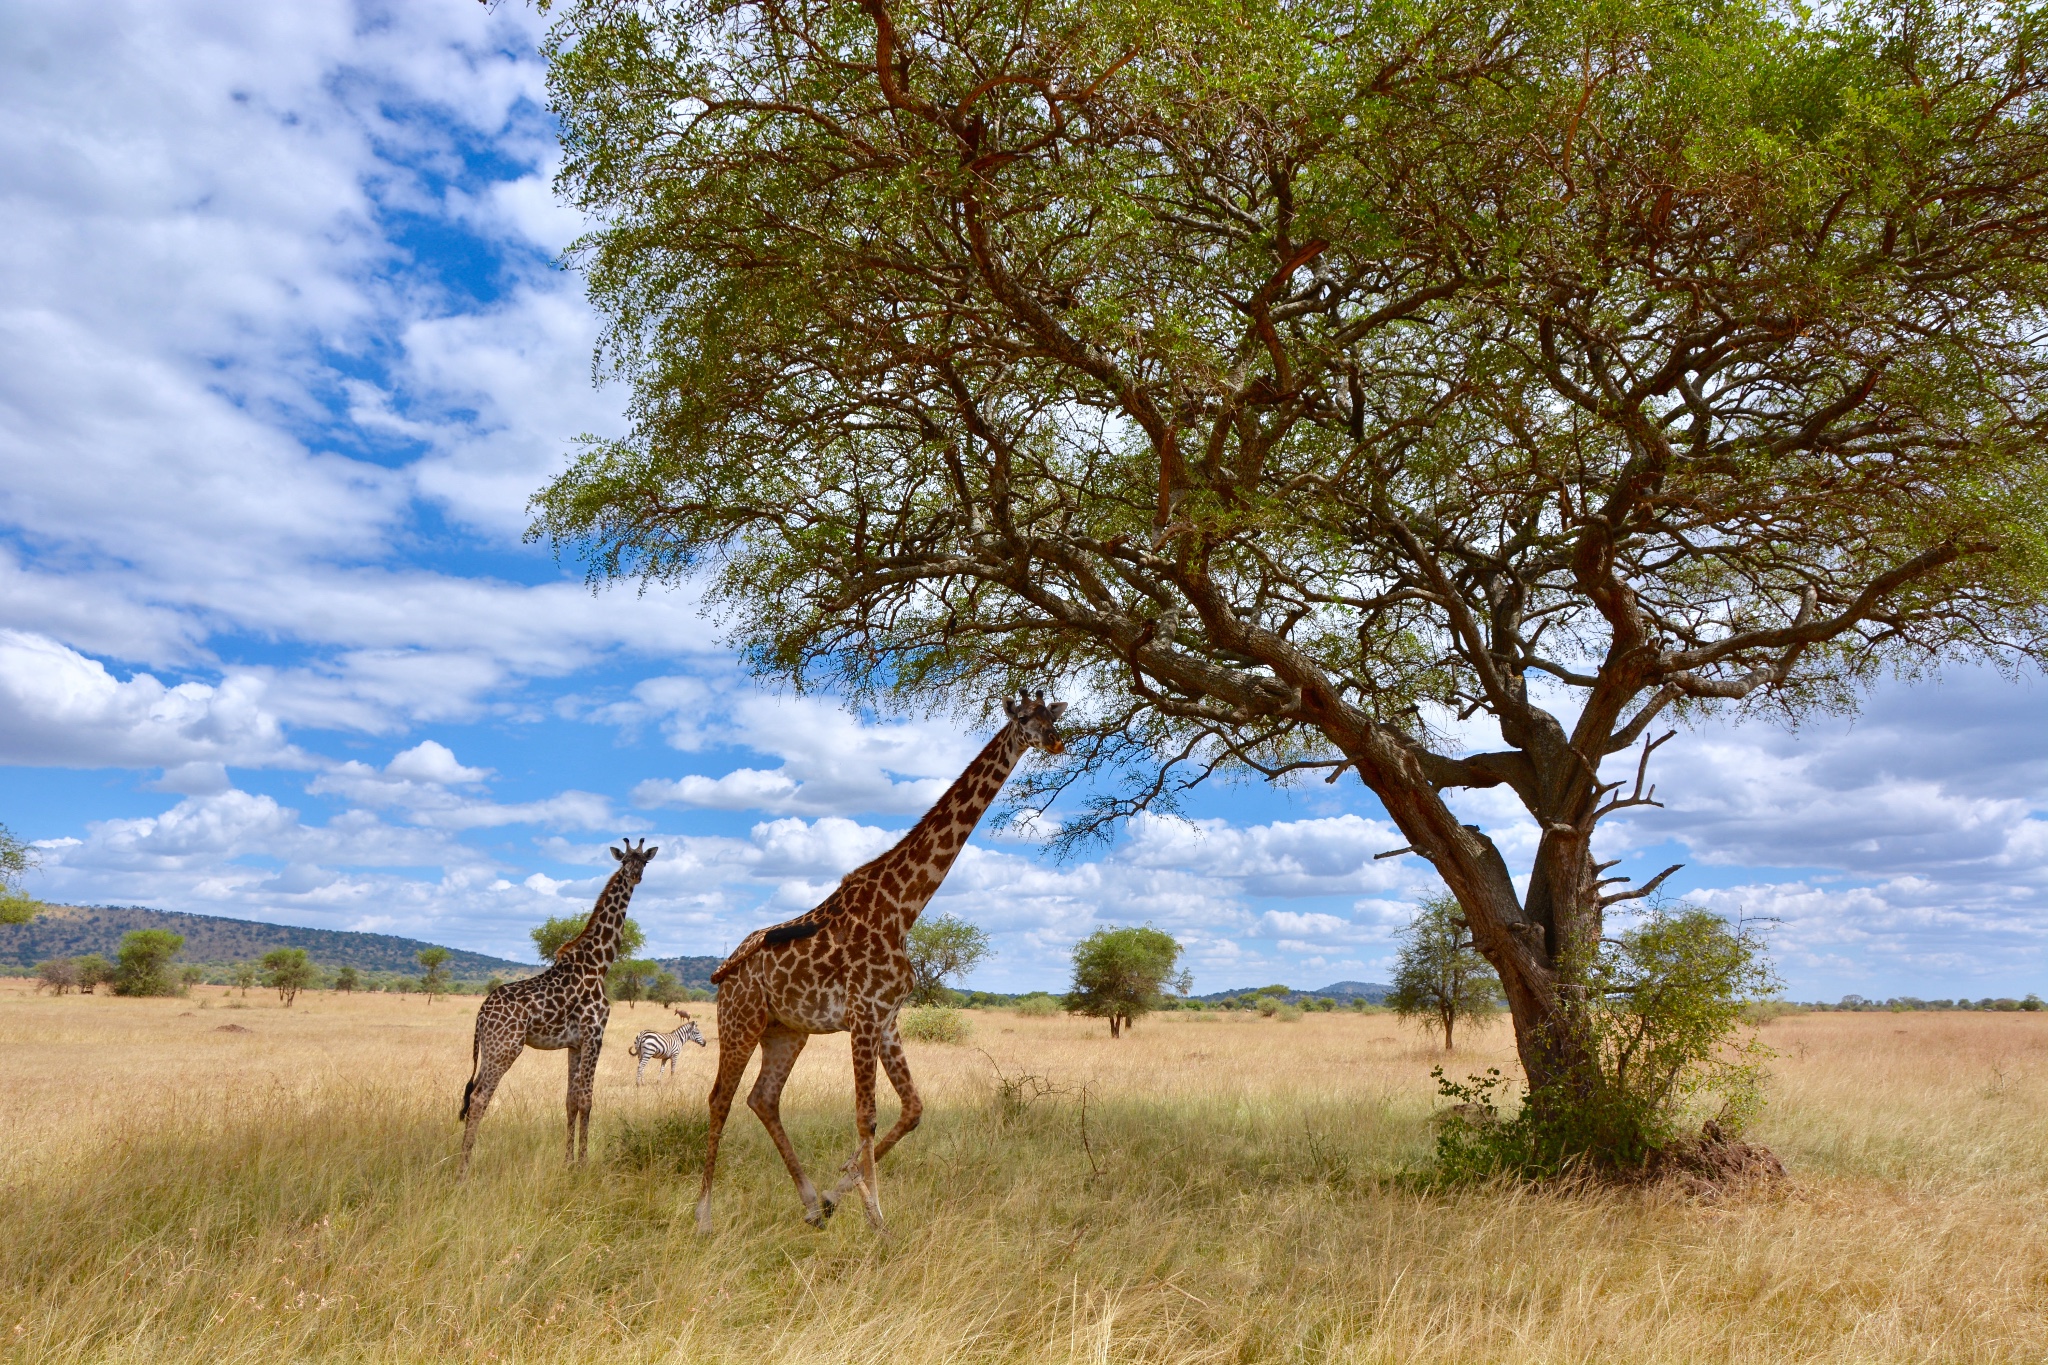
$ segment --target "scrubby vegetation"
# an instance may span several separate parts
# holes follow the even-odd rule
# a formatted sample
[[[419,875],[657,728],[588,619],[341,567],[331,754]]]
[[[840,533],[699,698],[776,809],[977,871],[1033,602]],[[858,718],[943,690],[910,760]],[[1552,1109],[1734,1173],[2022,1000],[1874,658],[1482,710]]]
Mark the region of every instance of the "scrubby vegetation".
[[[2033,1013],[1809,1013],[1776,1020],[1773,1101],[1755,1132],[1791,1164],[1796,1189],[1702,1201],[1680,1190],[1431,1189],[1434,1046],[1389,1016],[1313,1012],[1285,1027],[1245,1011],[1164,1011],[1114,1045],[1097,1020],[978,1014],[972,1047],[910,1044],[927,1116],[883,1165],[889,1241],[844,1217],[819,1234],[799,1223],[788,1179],[759,1125],[743,1112],[728,1131],[718,1231],[703,1238],[690,1225],[712,1053],[686,1052],[680,1085],[633,1089],[629,1020],[617,1018],[601,1070],[589,1167],[562,1167],[560,1059],[536,1057],[510,1075],[491,1116],[501,1127],[466,1185],[452,1181],[453,1104],[468,1067],[470,1010],[377,994],[303,996],[291,1011],[253,991],[244,1010],[199,1012],[193,1000],[35,995],[27,980],[0,984],[0,1086],[10,1098],[9,1141],[0,1153],[0,1359],[27,1361],[460,1361],[968,1365],[1049,1361],[1463,1363],[2030,1361],[2037,1356],[2048,1225],[2028,1212],[2048,1203],[2048,1020]],[[845,1038],[823,1037],[807,1050],[784,1101],[791,1134],[812,1169],[836,1169],[852,1140]],[[1459,1040],[1473,1067],[1515,1070],[1505,1028]]]

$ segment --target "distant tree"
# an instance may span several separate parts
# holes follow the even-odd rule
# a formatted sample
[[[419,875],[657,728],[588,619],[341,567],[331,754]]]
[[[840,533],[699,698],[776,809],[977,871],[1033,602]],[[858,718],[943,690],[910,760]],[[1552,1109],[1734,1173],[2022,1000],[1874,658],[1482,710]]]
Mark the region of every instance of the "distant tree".
[[[38,857],[34,848],[16,837],[4,824],[0,824],[0,924],[19,924],[29,922],[43,908],[41,902],[21,891],[18,884],[20,876],[38,865]]]
[[[79,976],[76,962],[69,958],[55,958],[40,963],[37,968],[38,990],[48,989],[52,994],[60,996],[78,986]]]
[[[179,987],[170,968],[171,959],[183,948],[184,935],[164,929],[142,929],[126,933],[118,950],[113,985],[116,994],[126,996],[166,996],[179,994]]]
[[[187,991],[193,986],[204,982],[206,974],[205,969],[195,964],[187,964],[180,969],[179,976],[181,992]]]
[[[659,965],[648,959],[623,959],[614,963],[608,974],[607,983],[611,998],[627,1002],[630,1006],[647,997],[649,990],[660,973]]]
[[[422,990],[431,998],[447,990],[451,977],[446,965],[452,955],[448,950],[437,945],[419,950],[415,955],[416,959],[425,970],[421,979]]]
[[[313,983],[314,969],[303,948],[276,948],[263,955],[264,984],[277,990],[284,1006],[288,1008],[294,1003],[297,994]]]
[[[685,991],[680,981],[670,972],[663,970],[658,973],[649,989],[650,998],[666,1008],[685,996]]]
[[[1175,970],[1183,948],[1170,935],[1149,926],[1138,928],[1105,928],[1080,941],[1073,950],[1073,984],[1063,1003],[1068,1012],[1108,1019],[1113,1038],[1120,1037],[1124,1027],[1145,1013],[1160,1007],[1162,990],[1169,987],[1184,994],[1191,980],[1186,972]]]
[[[553,917],[531,930],[530,935],[542,961],[551,963],[562,946],[582,932],[588,919],[587,915]],[[632,918],[626,918],[621,925],[618,957],[631,958],[645,943],[645,934]]]
[[[1474,946],[1470,929],[1456,899],[1448,895],[1427,896],[1404,932],[1393,991],[1386,1002],[1403,1019],[1429,1019],[1442,1029],[1445,1051],[1453,1049],[1454,1026],[1459,1020],[1484,1020],[1496,1011],[1503,994],[1496,974]]]
[[[502,976],[494,974],[488,980],[484,988],[486,994],[496,990],[501,986],[505,984],[505,980]]]
[[[245,961],[234,964],[231,969],[231,978],[234,984],[239,987],[243,995],[247,995],[249,989],[258,982],[259,968],[256,963]]]
[[[910,1004],[917,1006],[947,1005],[952,998],[945,981],[966,976],[990,954],[989,937],[984,930],[951,914],[920,918],[911,928],[906,945],[913,976]]]
[[[89,953],[74,959],[78,977],[78,989],[84,994],[93,994],[99,985],[112,983],[115,976],[114,964],[99,953]]]
[[[340,993],[352,993],[361,988],[361,982],[357,969],[352,966],[343,966],[337,971],[334,983],[334,990]]]

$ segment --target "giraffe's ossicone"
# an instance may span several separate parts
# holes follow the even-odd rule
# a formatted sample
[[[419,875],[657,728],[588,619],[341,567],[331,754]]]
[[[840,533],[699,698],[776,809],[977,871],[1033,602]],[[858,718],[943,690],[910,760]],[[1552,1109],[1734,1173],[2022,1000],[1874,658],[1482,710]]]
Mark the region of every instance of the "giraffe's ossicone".
[[[807,1221],[821,1227],[847,1193],[858,1187],[871,1225],[883,1228],[874,1164],[919,1122],[921,1109],[895,1021],[913,986],[907,943],[909,931],[1025,751],[1064,752],[1055,724],[1066,706],[1039,696],[1004,702],[1009,721],[900,843],[847,876],[822,903],[796,920],[754,932],[712,975],[717,988],[719,1067],[709,1102],[710,1123],[697,1218],[701,1230],[711,1229],[711,1191],[720,1137],[742,1074],[757,1047],[763,1062],[748,1102],[773,1139],[798,1189]],[[779,1096],[809,1035],[842,1031],[852,1034],[857,1144],[839,1182],[821,1197],[803,1170],[779,1118]],[[875,1137],[877,1063],[887,1074],[903,1105],[897,1122],[878,1142]]]
[[[568,1051],[567,1159],[586,1158],[593,1082],[609,1016],[606,976],[618,955],[626,910],[647,864],[659,852],[642,841],[637,849],[630,840],[611,850],[619,865],[600,894],[582,931],[558,950],[551,966],[536,976],[498,987],[487,995],[477,1014],[473,1043],[473,1075],[465,1089],[460,1116],[465,1123],[460,1170],[466,1174],[479,1126],[501,1079],[527,1047]]]

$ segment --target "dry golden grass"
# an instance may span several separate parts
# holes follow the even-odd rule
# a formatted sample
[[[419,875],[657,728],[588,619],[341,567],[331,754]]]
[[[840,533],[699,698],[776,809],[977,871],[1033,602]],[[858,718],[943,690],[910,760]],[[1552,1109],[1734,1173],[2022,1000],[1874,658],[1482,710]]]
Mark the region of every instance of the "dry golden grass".
[[[452,1179],[473,1002],[307,995],[289,1012],[258,996],[161,1001],[38,997],[0,986],[0,1091],[7,1099],[0,1211],[0,1357],[26,1361],[1173,1361],[2040,1361],[2048,1349],[2048,1015],[1810,1015],[1772,1023],[1766,1036],[1784,1052],[1762,1137],[1794,1170],[1794,1191],[1708,1206],[1653,1192],[1565,1197],[1505,1189],[1432,1194],[1396,1177],[1427,1162],[1434,1048],[1382,1017],[1155,1018],[1118,1043],[1099,1025],[978,1013],[969,1046],[913,1048],[928,1120],[884,1165],[882,1193],[893,1235],[878,1241],[851,1207],[822,1234],[803,1225],[788,1181],[754,1118],[738,1107],[719,1176],[717,1235],[692,1231],[695,1173],[712,1055],[691,1048],[680,1083],[634,1087],[625,1044],[657,1011],[618,1009],[601,1075],[588,1167],[561,1165],[563,1056],[528,1053],[499,1092],[466,1187]],[[835,1169],[851,1138],[845,1041],[822,1039],[799,1065],[785,1113],[815,1173]],[[1021,1110],[1000,1105],[990,1062],[1059,1087]],[[1459,1051],[1459,1069],[1509,1062],[1504,1029]]]

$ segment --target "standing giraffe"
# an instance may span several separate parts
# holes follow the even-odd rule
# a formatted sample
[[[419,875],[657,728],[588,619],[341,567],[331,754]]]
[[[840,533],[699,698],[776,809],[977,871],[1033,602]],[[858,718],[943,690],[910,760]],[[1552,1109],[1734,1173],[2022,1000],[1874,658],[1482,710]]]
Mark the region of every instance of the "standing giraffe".
[[[1039,697],[1004,702],[1009,721],[898,845],[847,875],[833,893],[803,917],[750,934],[711,976],[718,990],[719,1068],[710,1097],[707,1152],[697,1213],[700,1231],[711,1230],[711,1190],[720,1137],[739,1081],[757,1045],[763,1061],[748,1103],[767,1129],[796,1185],[809,1223],[821,1228],[851,1188],[860,1188],[870,1225],[883,1231],[874,1164],[919,1123],[921,1108],[897,1030],[897,1014],[913,986],[906,942],[912,924],[932,897],[981,817],[1028,747],[1059,755],[1064,749],[1054,725],[1066,707]],[[851,1031],[857,1144],[838,1184],[821,1198],[800,1164],[779,1117],[779,1096],[810,1034]],[[877,1060],[886,1072],[903,1106],[898,1121],[878,1143],[875,1139]]]
[[[500,1080],[527,1047],[568,1050],[567,1160],[586,1158],[593,1081],[610,1012],[605,978],[619,951],[625,912],[647,864],[660,850],[628,841],[611,851],[620,864],[603,889],[582,931],[556,951],[553,965],[536,976],[500,986],[488,994],[477,1015],[473,1045],[473,1075],[465,1089],[460,1117],[465,1121],[460,1171],[466,1174],[478,1128]]]

